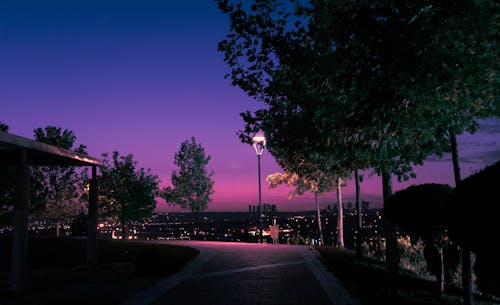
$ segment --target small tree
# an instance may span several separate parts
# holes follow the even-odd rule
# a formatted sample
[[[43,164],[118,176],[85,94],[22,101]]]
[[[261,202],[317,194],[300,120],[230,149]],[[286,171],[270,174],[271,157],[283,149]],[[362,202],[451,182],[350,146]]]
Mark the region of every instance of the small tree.
[[[76,215],[81,205],[81,198],[87,178],[87,174],[86,170],[79,170],[75,167],[69,166],[33,166],[31,169],[31,211],[35,216],[52,218],[57,221],[56,231],[57,237],[59,234],[59,224],[62,219]],[[85,145],[80,145],[74,148],[76,137],[72,131],[54,126],[48,126],[44,128],[38,128],[34,130],[34,140],[65,149],[73,150],[82,154],[86,154]]]
[[[151,215],[156,206],[156,202],[155,198],[158,194],[159,186],[159,180],[157,176],[152,174],[150,169],[146,170],[144,168],[136,169],[137,162],[133,159],[133,155],[120,156],[119,152],[114,151],[110,161],[107,153],[103,154],[104,159],[101,168],[100,190],[101,196],[100,203],[104,213],[110,216],[117,216],[122,226],[122,239],[126,239],[126,225],[131,221],[140,221]]]
[[[171,181],[173,187],[169,186],[164,189],[162,196],[168,203],[176,204],[185,209],[190,209],[194,215],[196,220],[199,212],[205,210],[209,202],[211,201],[210,196],[213,192],[213,187],[214,183],[212,179],[213,171],[209,172],[206,167],[211,157],[205,155],[205,151],[201,144],[196,143],[195,137],[192,137],[190,142],[187,140],[181,143],[181,147],[174,157],[174,163],[179,169],[172,172]]]
[[[304,194],[305,192],[310,191],[314,193],[315,202],[318,220],[318,224],[320,245],[324,245],[324,241],[321,221],[321,217],[318,199],[318,195],[333,189],[333,179],[329,177],[325,177],[322,173],[317,173],[314,179],[309,179],[302,177],[295,173],[278,173],[280,172],[268,175],[267,179],[270,188],[275,188],[278,186],[283,184],[288,186],[292,186],[295,188],[288,194],[290,199]]]

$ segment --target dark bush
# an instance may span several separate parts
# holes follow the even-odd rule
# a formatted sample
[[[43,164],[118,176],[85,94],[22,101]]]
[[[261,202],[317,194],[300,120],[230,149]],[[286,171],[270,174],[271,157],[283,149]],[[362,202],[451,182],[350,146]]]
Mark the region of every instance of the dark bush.
[[[493,251],[494,243],[491,242],[498,239],[498,216],[500,212],[500,206],[498,203],[498,190],[500,186],[500,161],[492,165],[487,167],[478,173],[471,176],[465,179],[454,189],[450,193],[445,202],[446,220],[451,238],[462,244],[468,246],[472,251],[477,252],[488,250]]]
[[[475,273],[477,277],[477,284],[480,291],[485,294],[488,295],[500,296],[500,280],[499,276],[500,272],[500,267],[498,254],[499,253],[493,250],[488,251],[481,251],[476,253],[476,259],[474,269]]]
[[[457,269],[458,263],[456,256],[456,244],[453,248],[447,249],[446,223],[446,219],[444,209],[444,202],[451,190],[450,186],[442,184],[424,184],[411,186],[406,189],[397,192],[389,198],[384,207],[384,214],[392,223],[411,233],[415,234],[423,239],[424,243],[424,257],[426,261],[428,271],[437,277],[438,284],[445,283],[450,283],[450,275]],[[441,275],[441,267],[444,262],[445,273]],[[441,259],[440,250],[443,250],[443,262]],[[451,254],[456,257],[447,257]],[[442,278],[444,282],[440,282]]]
[[[450,186],[443,184],[424,184],[420,185],[414,185],[397,192],[391,196],[384,206],[384,214],[391,222],[407,231],[417,234],[426,239],[435,235],[437,229],[441,227],[444,223],[444,211],[443,206],[444,200],[451,190]]]
[[[500,286],[498,277],[499,271],[498,255],[496,249],[496,242],[498,239],[498,216],[500,213],[500,206],[498,203],[498,191],[500,184],[500,162],[498,162],[465,179],[454,189],[450,193],[445,202],[446,220],[449,229],[450,237],[458,243],[467,247],[476,253],[476,263],[475,270],[477,277],[478,288],[484,293],[494,294],[498,295]]]
[[[79,213],[72,221],[70,225],[70,236],[75,236],[73,237],[80,236],[86,236],[87,226],[87,220],[88,216],[83,213]]]

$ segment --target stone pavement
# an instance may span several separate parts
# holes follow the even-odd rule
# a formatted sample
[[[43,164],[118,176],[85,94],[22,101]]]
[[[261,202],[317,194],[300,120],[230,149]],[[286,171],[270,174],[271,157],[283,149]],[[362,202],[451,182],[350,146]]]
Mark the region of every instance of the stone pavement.
[[[193,241],[176,241],[171,243],[180,244],[200,249],[200,255],[181,272],[166,278],[149,289],[142,292],[135,297],[127,301],[124,305],[195,305],[276,305],[280,304],[295,305],[356,305],[360,303],[350,296],[331,273],[318,260],[315,252],[304,246],[238,243]]]

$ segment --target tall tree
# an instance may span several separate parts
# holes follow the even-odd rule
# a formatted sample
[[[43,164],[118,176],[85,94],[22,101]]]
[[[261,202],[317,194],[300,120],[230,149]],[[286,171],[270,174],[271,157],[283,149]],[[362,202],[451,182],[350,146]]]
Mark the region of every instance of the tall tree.
[[[100,190],[101,195],[100,204],[102,211],[107,215],[117,217],[121,224],[122,228],[122,239],[126,239],[126,230],[127,224],[131,221],[140,221],[151,215],[156,206],[156,199],[159,189],[159,180],[157,176],[151,173],[151,169],[145,170],[144,168],[136,169],[137,163],[134,159],[132,153],[125,156],[120,156],[119,152],[114,151],[110,159],[107,153],[103,154],[104,159],[101,167]]]
[[[226,1],[218,1],[220,8],[230,16],[232,22],[229,34],[219,44],[219,50],[225,53],[225,60],[231,68],[232,84],[240,87],[250,95],[266,103],[266,109],[243,115],[246,125],[245,134],[262,129],[268,138],[268,147],[280,164],[284,152],[293,151],[285,155],[285,160],[291,160],[297,152],[308,161],[314,162],[314,157],[327,155],[330,167],[341,173],[373,166],[378,174],[384,175],[385,190],[390,190],[390,175],[395,174],[400,178],[407,178],[406,172],[411,171],[410,162],[422,162],[427,154],[419,148],[420,139],[416,131],[410,136],[405,125],[407,118],[401,118],[394,94],[387,81],[392,75],[376,51],[389,49],[383,43],[391,39],[379,34],[391,25],[383,24],[384,16],[378,20],[372,20],[374,15],[382,13],[383,6],[382,2],[372,6],[367,4],[337,1],[311,1],[310,6],[301,6],[297,3],[284,5],[277,1],[255,1],[248,7],[244,7],[241,3],[234,5]],[[364,40],[375,35],[382,36],[381,41],[374,45]],[[281,162],[288,165],[294,162]],[[384,192],[388,197],[391,192]]]
[[[305,6],[293,1],[255,1],[248,6],[219,0],[219,8],[231,18],[230,32],[219,45],[231,70],[231,81],[250,95],[266,103],[267,109],[244,115],[246,124],[258,127],[268,134],[272,123],[283,119],[289,113],[307,111],[312,118],[310,124],[336,147],[346,148],[359,165],[347,167],[353,170],[364,168],[367,164],[359,160],[366,160],[382,178],[385,202],[392,194],[392,175],[402,180],[411,177],[412,164],[421,164],[430,153],[440,155],[451,148],[445,140],[458,132],[438,122],[448,122],[451,114],[459,134],[475,116],[469,110],[490,109],[492,89],[499,80],[495,72],[498,66],[498,3],[494,1],[427,1],[418,3],[382,1],[308,1]],[[388,260],[388,268],[397,270],[397,256]],[[391,234],[388,244],[389,249],[395,250],[396,236]],[[456,103],[456,97],[469,96],[461,103]],[[282,128],[277,128],[275,133],[282,134]],[[285,142],[291,139],[282,136]],[[307,143],[325,143],[312,141]]]
[[[191,137],[191,141],[186,140],[182,142],[179,150],[174,157],[174,163],[179,169],[172,172],[171,179],[172,186],[169,186],[164,189],[162,196],[168,203],[176,204],[185,209],[190,209],[194,215],[196,220],[199,212],[205,210],[211,200],[210,197],[213,193],[213,187],[214,183],[212,179],[213,171],[208,171],[206,167],[212,156],[205,154],[205,150],[201,145],[197,143],[195,137]]]
[[[414,120],[426,124],[425,130],[435,132],[442,146],[452,153],[453,171],[456,186],[460,184],[461,178],[457,140],[457,135],[465,132],[474,133],[479,125],[476,120],[498,114],[500,110],[498,106],[499,101],[500,81],[498,71],[500,63],[499,50],[500,4],[496,1],[465,1],[450,3],[443,8],[442,4],[424,6],[421,12],[413,18],[412,22],[417,23],[420,29],[411,43],[418,55],[414,57],[412,69],[404,71],[409,78],[401,78],[401,82],[398,86],[409,102],[409,111],[414,114]],[[465,304],[472,304],[472,269],[469,248],[462,246],[462,279]],[[475,209],[471,203],[471,210]]]
[[[59,223],[62,219],[76,215],[82,204],[80,199],[83,193],[84,187],[87,180],[87,174],[86,170],[79,170],[75,167],[69,166],[31,166],[31,210],[36,216],[52,218],[57,221],[56,234],[59,235]],[[48,126],[44,128],[38,128],[34,130],[34,140],[65,149],[73,150],[82,154],[86,154],[85,145],[74,146],[76,137],[72,131],[54,126]]]

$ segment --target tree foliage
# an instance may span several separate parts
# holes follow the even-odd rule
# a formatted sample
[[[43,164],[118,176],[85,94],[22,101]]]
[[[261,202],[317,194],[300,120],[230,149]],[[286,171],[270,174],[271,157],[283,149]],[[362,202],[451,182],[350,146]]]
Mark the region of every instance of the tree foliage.
[[[204,148],[200,144],[196,143],[195,137],[191,137],[191,141],[186,140],[182,142],[179,150],[174,157],[174,163],[179,169],[172,172],[171,179],[172,186],[169,186],[164,189],[162,196],[168,203],[176,204],[185,209],[190,209],[195,215],[201,211],[206,209],[210,201],[210,197],[213,193],[213,187],[214,183],[212,179],[213,171],[208,171],[206,167],[211,158],[210,155],[206,156]]]
[[[331,191],[333,190],[334,186],[335,179],[330,177],[325,177],[323,173],[318,173],[315,179],[309,179],[300,177],[297,173],[287,173],[289,172],[282,173],[278,172],[268,175],[267,179],[270,188],[275,188],[281,185],[285,185],[289,187],[293,187],[288,196],[290,199],[304,194],[305,192],[310,191],[314,193],[319,193],[319,194]]]
[[[0,121],[0,131],[4,132],[8,132],[9,130],[9,126],[6,124]]]
[[[77,168],[72,166],[31,166],[31,186],[30,209],[35,215],[59,219],[75,215],[80,207],[81,203],[80,199],[83,193],[84,187],[87,180],[87,174],[86,170],[77,170]],[[85,146],[81,145],[74,147],[76,137],[72,131],[54,126],[48,126],[44,128],[38,128],[34,130],[34,140],[61,148],[75,151],[82,154],[86,154]]]
[[[114,151],[111,158],[107,153],[103,154],[104,159],[103,164],[100,168],[101,172],[100,183],[100,208],[105,215],[117,217],[122,225],[122,236],[125,237],[125,226],[131,221],[140,221],[151,215],[156,206],[156,199],[159,189],[159,180],[157,176],[152,174],[150,169],[146,170],[144,168],[136,169],[137,164],[132,154],[121,156],[118,151]]]
[[[493,112],[492,103],[498,91],[498,40],[499,4],[493,1],[426,1],[417,3],[385,1],[309,1],[304,5],[294,1],[255,1],[249,6],[224,0],[218,0],[219,8],[231,18],[230,32],[218,46],[231,70],[229,75],[234,85],[267,104],[265,109],[243,114],[246,126],[242,134],[243,140],[248,141],[248,135],[260,128],[268,135],[268,147],[275,157],[280,158],[280,148],[291,146],[290,150],[298,151],[294,141],[306,151],[305,156],[324,152],[320,146],[339,148],[332,154],[337,162],[346,163],[350,169],[373,167],[377,173],[386,172],[396,174],[401,180],[411,177],[412,164],[421,164],[430,153],[439,155],[450,149],[447,139],[450,131],[459,134],[465,130],[474,131],[477,118],[487,116]],[[313,130],[311,141],[304,140],[303,128]]]

